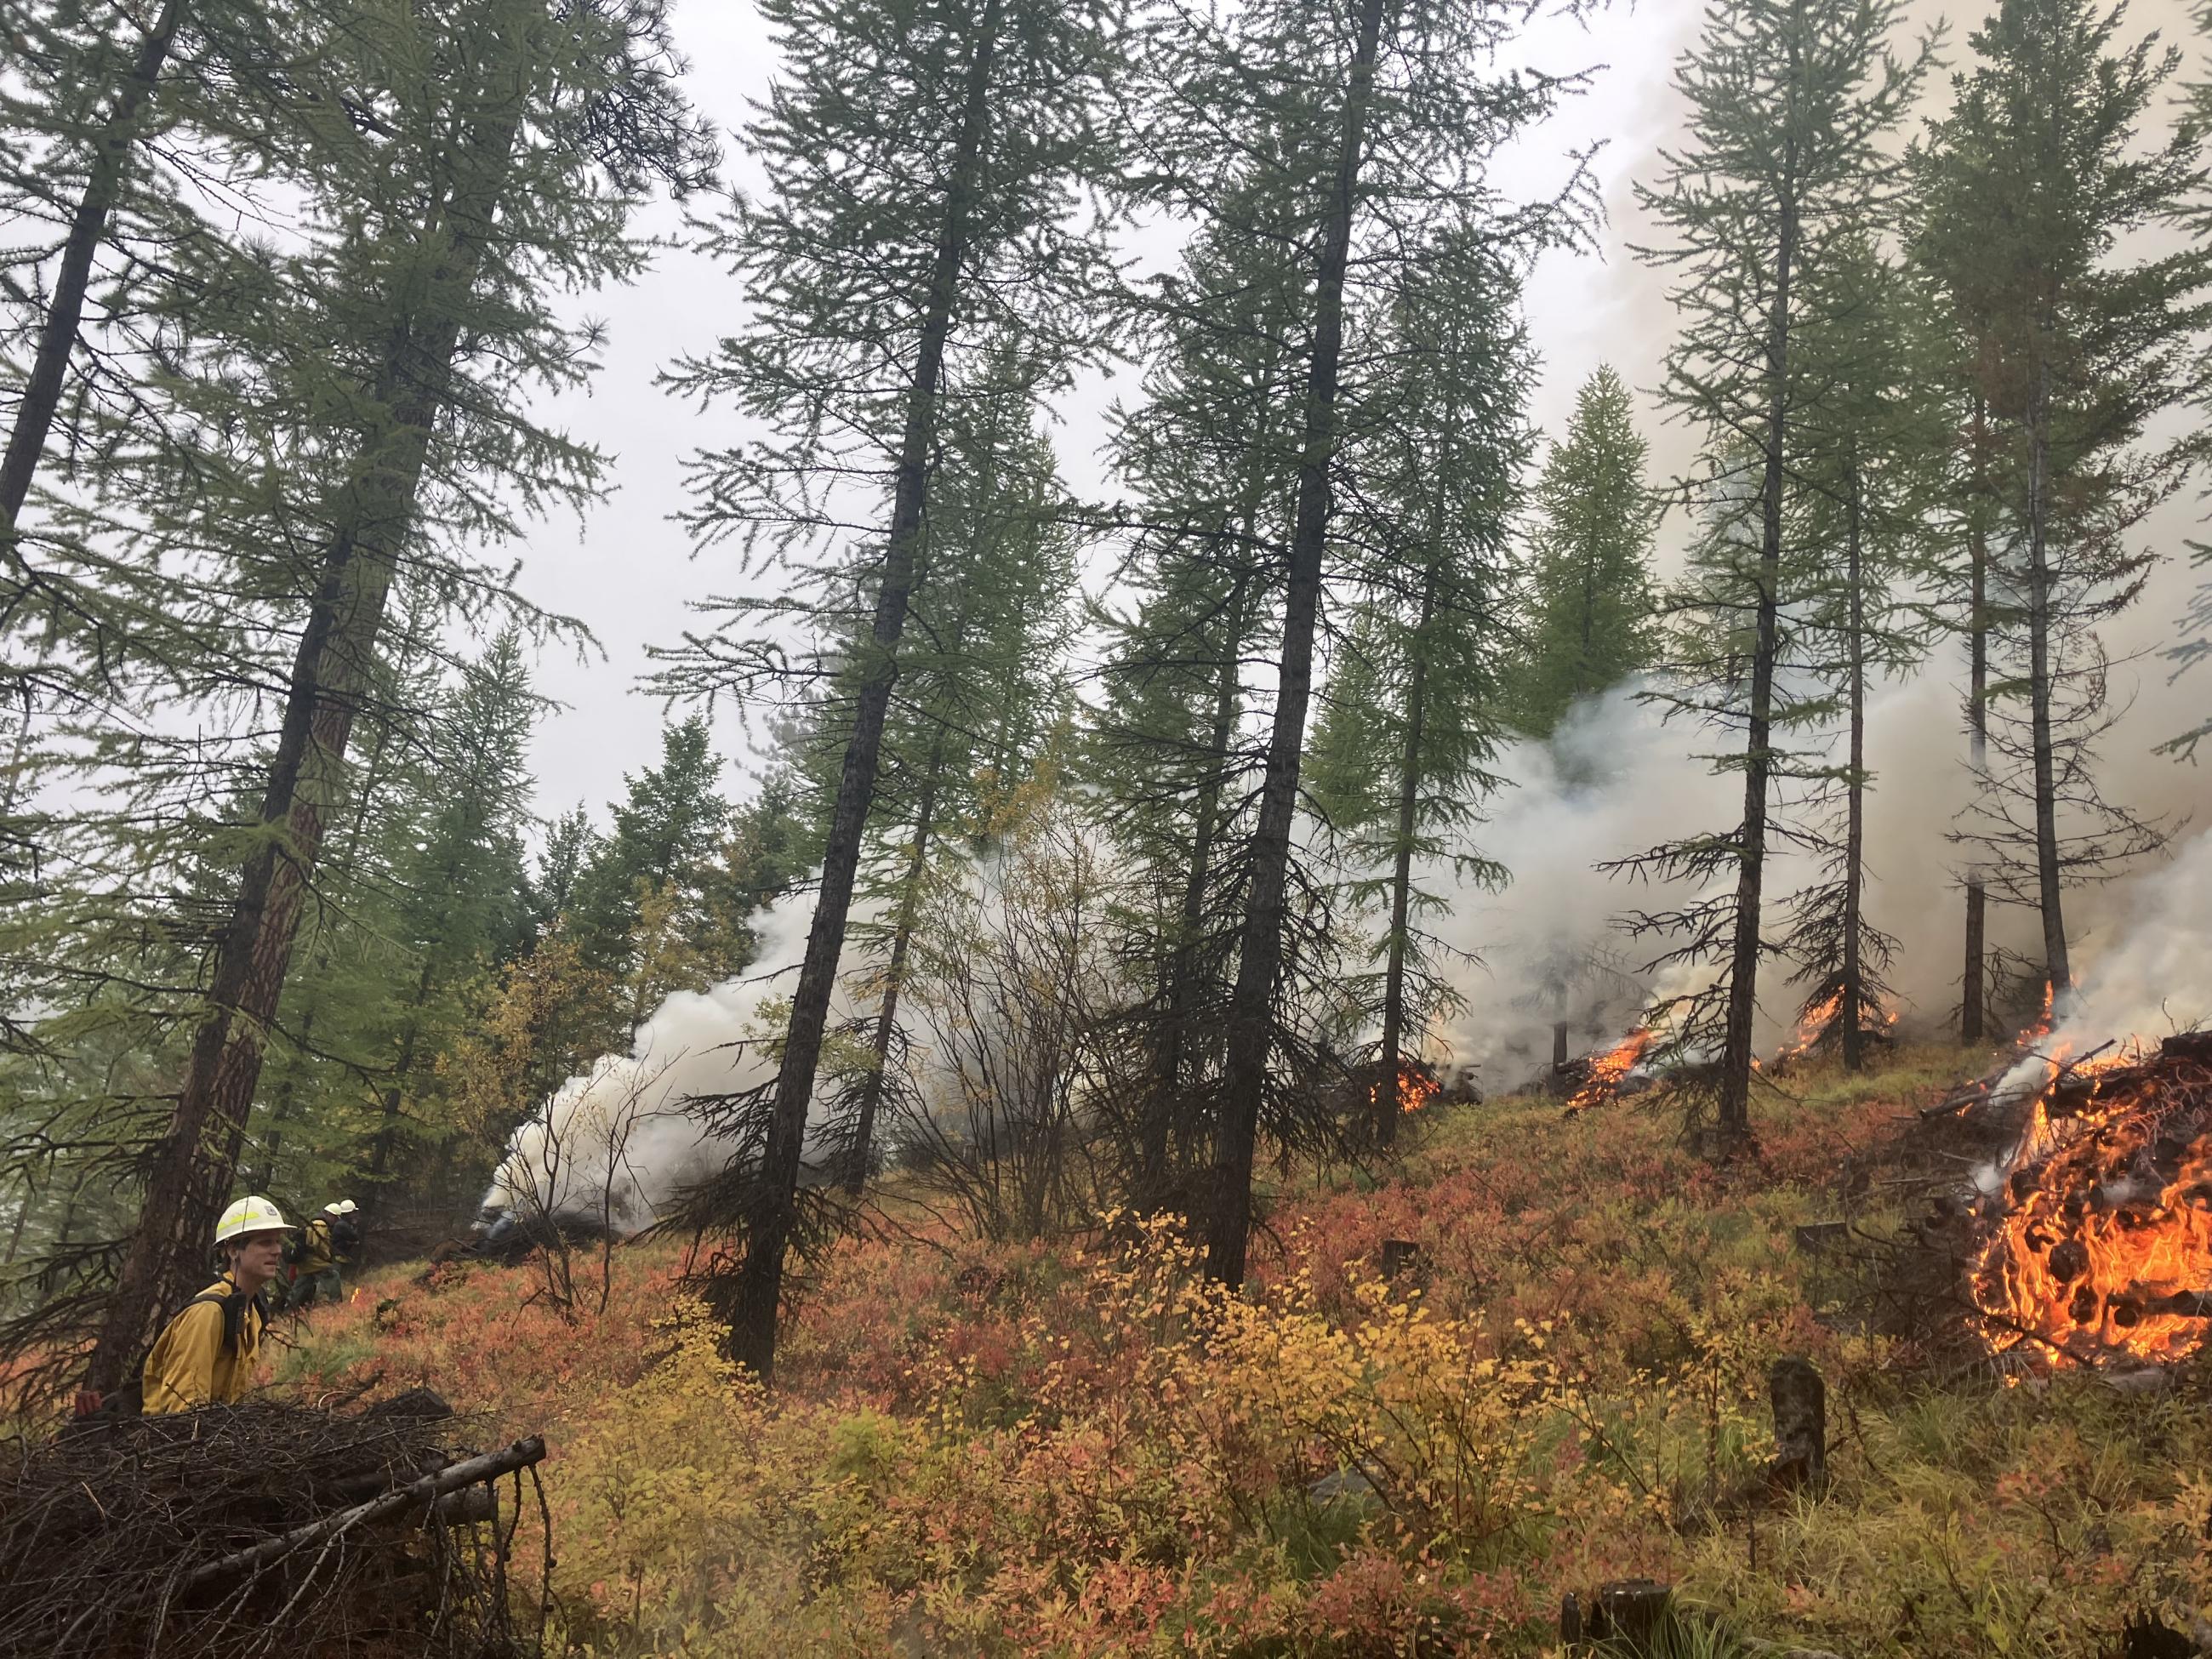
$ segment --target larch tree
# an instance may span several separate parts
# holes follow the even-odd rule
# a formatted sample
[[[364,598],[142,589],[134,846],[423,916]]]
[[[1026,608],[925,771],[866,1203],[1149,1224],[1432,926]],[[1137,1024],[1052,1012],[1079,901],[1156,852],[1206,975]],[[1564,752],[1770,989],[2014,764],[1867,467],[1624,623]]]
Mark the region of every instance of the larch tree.
[[[1799,1050],[1834,1048],[1848,1070],[1860,1070],[1893,1018],[1893,994],[1886,977],[1897,941],[1869,920],[1867,899],[1873,874],[1866,834],[1868,798],[1875,780],[1867,750],[1868,698],[1876,679],[1914,668],[1925,651],[1926,631],[1907,586],[1923,571],[1921,529],[1929,501],[1925,460],[1936,447],[1936,415],[1917,377],[1906,318],[1916,290],[1872,239],[1842,245],[1805,278],[1810,294],[1798,343],[1802,371],[1820,394],[1808,400],[1791,481],[1802,502],[1789,617],[1796,672],[1823,689],[1807,691],[1797,711],[1802,725],[1840,732],[1840,753],[1809,757],[1805,769],[1805,822],[1819,875],[1787,901],[1790,923],[1781,945],[1806,994],[1797,1012]]]
[[[1716,763],[1742,778],[1742,813],[1731,828],[1671,843],[1609,866],[1620,872],[1694,884],[1698,895],[1681,908],[1637,915],[1632,928],[1672,940],[1662,963],[1711,966],[1711,981],[1668,1008],[1678,1046],[1717,1058],[1716,1115],[1724,1146],[1747,1135],[1759,963],[1777,948],[1763,932],[1769,844],[1785,833],[1775,817],[1777,772],[1794,764],[1776,743],[1792,472],[1809,415],[1826,393],[1801,364],[1802,329],[1822,292],[1815,277],[1894,186],[1898,167],[1882,147],[1914,100],[1933,49],[1926,40],[1900,58],[1890,44],[1903,9],[1899,0],[1718,0],[1678,68],[1674,84],[1690,109],[1689,140],[1680,150],[1662,150],[1659,180],[1637,197],[1668,240],[1638,254],[1669,273],[1680,331],[1668,357],[1662,400],[1706,436],[1705,477],[1685,489],[1705,498],[1711,532],[1680,605],[1689,614],[1678,687],[1658,694],[1684,713],[1723,729],[1739,746]]]
[[[1960,832],[1986,870],[1990,896],[2036,909],[2041,923],[2041,975],[2056,994],[2074,982],[2063,899],[2068,885],[2102,878],[2160,843],[2161,830],[2105,796],[2097,778],[2096,743],[2112,726],[2106,663],[2096,626],[2135,602],[2154,555],[2130,540],[2142,518],[2183,485],[2198,455],[2194,434],[2164,443],[2147,435],[2157,417],[2205,395],[2208,368],[2199,341],[2212,313],[2212,249],[2197,243],[2143,254],[2127,246],[2138,233],[2184,224],[2202,202],[2207,180],[2202,133],[2188,121],[2147,143],[2141,124],[2181,59],[2154,36],[2119,45],[2120,12],[2075,0],[2006,0],[1971,39],[1978,61],[1959,78],[1953,111],[1931,126],[1920,164],[1917,250],[1946,289],[1959,327],[1978,343],[1971,390],[1979,417],[1993,428],[1990,464],[2002,536],[1986,578],[1999,608],[1978,795]]]
[[[174,416],[154,382],[176,350],[174,287],[191,265],[176,251],[217,234],[212,220],[252,202],[253,187],[282,165],[285,141],[318,102],[314,92],[271,70],[291,58],[306,33],[299,9],[213,0],[163,0],[157,6],[35,4],[8,0],[0,4],[0,39],[9,42],[7,84],[0,87],[0,210],[11,231],[0,261],[0,409],[6,415],[0,457],[0,626],[9,644],[0,673],[9,702],[37,696],[68,708],[106,695],[120,659],[183,668],[219,644],[164,613],[173,572],[159,565],[117,561],[90,537],[82,504],[38,489],[42,471],[65,491],[88,485],[83,457],[100,452],[123,422],[165,431]]]
[[[195,442],[114,453],[106,465],[145,489],[144,544],[223,573],[204,585],[200,626],[260,642],[255,674],[198,688],[206,702],[240,697],[254,716],[232,773],[258,806],[219,844],[230,889],[210,915],[212,939],[182,1078],[143,1164],[141,1220],[118,1252],[88,1365],[89,1387],[115,1389],[157,1313],[191,1292],[244,1152],[250,1109],[328,828],[343,808],[356,720],[403,716],[374,708],[375,671],[397,598],[420,586],[442,595],[450,614],[543,621],[472,549],[514,533],[521,516],[596,494],[602,457],[517,413],[523,386],[574,384],[591,372],[593,331],[560,315],[555,292],[630,274],[645,255],[626,228],[631,208],[657,183],[696,184],[714,156],[676,90],[677,63],[657,5],[473,0],[443,10],[383,6],[371,27],[352,15],[329,21],[303,58],[322,88],[299,163],[308,182],[293,248],[208,246],[188,302],[204,346],[175,395]],[[131,742],[152,751],[131,787],[155,793],[185,783],[192,757],[156,733],[107,738],[102,759],[125,771]]]
[[[1566,433],[1548,452],[1534,491],[1528,630],[1510,692],[1518,723],[1532,734],[1549,734],[1576,699],[1600,693],[1654,662],[1656,649],[1650,555],[1660,502],[1645,477],[1649,446],[1636,428],[1634,395],[1610,365],[1601,365],[1581,387]]]
[[[907,1103],[897,1085],[906,1048],[898,1011],[933,887],[957,878],[963,837],[986,839],[1004,797],[1020,784],[1066,710],[1065,658],[1073,622],[1073,538],[1049,446],[1035,429],[1033,413],[1014,400],[990,399],[951,418],[918,567],[911,633],[902,651],[898,690],[886,723],[872,843],[858,885],[880,919],[856,924],[853,939],[873,960],[861,977],[876,1006],[862,1034],[872,1061],[850,1084],[839,1136],[847,1193],[858,1197],[880,1144],[879,1117],[887,1099]]]
[[[1136,872],[1130,888],[1146,896],[1121,919],[1125,973],[1146,994],[1125,1012],[1127,1039],[1146,1053],[1143,1085],[1102,1102],[1121,1160],[1120,1188],[1144,1211],[1188,1207],[1210,1151],[1212,1111],[1241,916],[1243,861],[1233,855],[1265,762],[1249,723],[1250,665],[1270,654],[1296,480],[1294,328],[1299,298],[1259,236],[1200,235],[1138,310],[1149,362],[1139,401],[1116,412],[1112,459],[1131,499],[1131,540],[1104,604],[1095,618],[1107,641],[1087,758],[1104,823]]]
[[[1479,240],[1444,236],[1391,306],[1375,349],[1384,363],[1360,413],[1352,465],[1364,486],[1340,537],[1355,545],[1353,620],[1337,649],[1313,745],[1311,790],[1351,871],[1353,904],[1383,910],[1379,981],[1367,1002],[1380,1022],[1370,1133],[1377,1146],[1393,1143],[1401,1113],[1401,1079],[1430,1023],[1459,1006],[1443,969],[1445,949],[1422,925],[1422,917],[1452,908],[1455,890],[1500,884],[1506,873],[1471,845],[1482,801],[1500,782],[1487,769],[1501,738],[1512,532],[1532,440],[1525,412],[1534,367],[1519,313],[1520,285]]]
[[[1252,1171],[1264,1124],[1297,1115],[1291,1084],[1273,1065],[1290,1027],[1282,1016],[1286,942],[1296,932],[1297,817],[1337,495],[1342,486],[1346,393],[1370,368],[1346,343],[1359,312],[1395,289],[1407,267],[1445,226],[1481,237],[1498,258],[1579,233],[1583,174],[1574,172],[1564,200],[1520,210],[1500,204],[1485,167],[1498,148],[1553,108],[1562,82],[1532,70],[1499,70],[1495,57],[1525,14],[1518,8],[1461,0],[1349,0],[1320,8],[1261,0],[1229,15],[1179,6],[1159,27],[1152,80],[1159,91],[1147,125],[1157,195],[1217,239],[1267,239],[1300,306],[1288,337],[1297,344],[1295,493],[1284,560],[1261,603],[1280,615],[1264,768],[1241,857],[1244,884],[1210,1164],[1199,1200],[1208,1275],[1231,1285],[1243,1282],[1253,1213]]]
[[[738,1115],[732,1167],[704,1201],[743,1236],[736,1268],[712,1291],[736,1358],[765,1378],[771,1375],[786,1261],[800,1222],[797,1177],[876,784],[948,410],[972,398],[1010,398],[1028,406],[1108,346],[1100,304],[1115,279],[1098,215],[1087,210],[1115,162],[1107,132],[1127,70],[1122,0],[763,1],[782,68],[746,138],[768,177],[760,196],[733,198],[702,244],[738,273],[750,305],[745,328],[670,373],[673,389],[706,404],[726,400],[771,435],[696,457],[690,520],[702,546],[735,539],[752,578],[779,566],[770,596],[715,603],[723,622],[676,647],[661,683],[676,693],[787,702],[837,671],[828,657],[854,641],[860,649],[816,907],[770,1095]],[[997,343],[1020,337],[1026,374],[1011,386],[998,369]]]

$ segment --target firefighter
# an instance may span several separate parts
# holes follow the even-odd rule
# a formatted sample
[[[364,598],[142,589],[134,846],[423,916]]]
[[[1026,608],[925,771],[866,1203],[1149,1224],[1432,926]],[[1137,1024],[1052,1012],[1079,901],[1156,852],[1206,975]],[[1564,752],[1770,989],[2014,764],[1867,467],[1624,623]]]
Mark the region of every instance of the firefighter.
[[[340,1267],[348,1263],[359,1238],[358,1224],[353,1219],[358,1207],[351,1199],[326,1203],[320,1213],[305,1227],[293,1249],[290,1281],[284,1299],[284,1311],[303,1311],[321,1297],[335,1303],[342,1294]]]
[[[229,1206],[218,1222],[215,1238],[225,1264],[220,1279],[193,1298],[167,1326],[149,1354],[143,1370],[143,1413],[151,1415],[186,1411],[211,1403],[234,1404],[246,1392],[269,1316],[261,1292],[280,1271],[286,1236],[294,1231],[274,1203],[262,1196],[247,1196]]]

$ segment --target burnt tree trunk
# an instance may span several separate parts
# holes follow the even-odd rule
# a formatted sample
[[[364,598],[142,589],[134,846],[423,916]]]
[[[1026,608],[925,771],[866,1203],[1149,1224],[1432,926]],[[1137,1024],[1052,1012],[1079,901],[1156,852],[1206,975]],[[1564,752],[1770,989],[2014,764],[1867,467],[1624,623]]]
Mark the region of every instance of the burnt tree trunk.
[[[1861,476],[1856,457],[1851,458],[1847,483],[1846,526],[1849,729],[1844,881],[1842,951],[1841,1057],[1847,1070],[1863,1070],[1866,1059],[1866,1040],[1861,1015],[1867,1004],[1862,944],[1865,857],[1866,612],[1863,562]]]
[[[1987,761],[1989,669],[1988,555],[1983,514],[1987,489],[1985,472],[1986,405],[1978,392],[1973,400],[1970,436],[1974,458],[1968,528],[1969,588],[1968,647],[1969,688],[1966,708],[1971,769],[1977,780],[1985,774]],[[1984,1041],[1986,1012],[1986,883],[1982,867],[1978,862],[1968,869],[1966,884],[1965,951],[1960,1040],[1966,1046]]]
[[[167,0],[141,42],[137,58],[100,130],[83,191],[73,215],[33,359],[0,466],[0,544],[10,541],[61,400],[70,359],[76,346],[93,264],[119,197],[132,143],[186,11],[184,0]]]
[[[766,1146],[740,1217],[744,1251],[723,1306],[730,1322],[729,1354],[766,1382],[772,1378],[785,1262],[796,1219],[796,1193],[806,1121],[880,759],[882,735],[897,670],[896,653],[913,588],[927,498],[929,462],[938,426],[945,358],[969,234],[970,203],[983,153],[1000,8],[987,7],[964,93],[963,107],[904,416],[890,526],[873,617],[871,642],[824,850],[823,870],[773,1096]]]
[[[2029,446],[2027,514],[2028,568],[2027,601],[2030,643],[2030,699],[2036,870],[2047,983],[2054,995],[2069,988],[2071,981],[2061,895],[2061,871],[2056,819],[2056,769],[2052,720],[2051,629],[2054,580],[2048,556],[2050,413],[2049,365],[2039,345],[2027,424]]]
[[[340,501],[336,532],[326,548],[297,651],[261,811],[264,841],[246,864],[216,951],[205,1015],[196,1032],[179,1098],[150,1165],[140,1222],[124,1252],[114,1291],[88,1366],[87,1387],[106,1393],[118,1386],[159,1308],[182,1301],[204,1278],[215,1221],[228,1196],[272,1023],[330,813],[343,793],[344,750],[366,692],[400,550],[410,527],[432,429],[449,394],[460,323],[413,300],[399,313],[368,406],[386,413],[367,434],[359,473]],[[429,292],[465,295],[509,175],[518,117],[502,114],[480,123],[423,232],[450,243]]]
[[[1775,1424],[1777,1454],[1771,1474],[1777,1484],[1818,1496],[1826,1486],[1826,1447],[1825,1383],[1816,1367],[1800,1356],[1777,1358],[1770,1367],[1770,1394]]]
[[[1762,534],[1757,574],[1756,630],[1747,717],[1743,812],[1740,828],[1740,872],[1735,902],[1728,1000],[1717,1109],[1720,1139],[1724,1146],[1747,1136],[1761,932],[1762,886],[1771,757],[1770,742],[1778,640],[1778,612],[1788,402],[1789,308],[1798,228],[1793,181],[1784,181],[1774,291],[1768,319],[1765,368],[1768,389],[1762,487]]]
[[[1330,501],[1329,475],[1335,449],[1346,276],[1370,96],[1386,0],[1364,0],[1346,92],[1331,211],[1316,275],[1315,325],[1306,390],[1294,525],[1288,562],[1279,678],[1252,852],[1250,887],[1231,1004],[1223,1104],[1206,1227],[1206,1270],[1211,1278],[1234,1287],[1243,1279],[1251,1215],[1251,1176],[1273,1037],[1273,1000],[1282,954],[1291,830],[1309,704]]]

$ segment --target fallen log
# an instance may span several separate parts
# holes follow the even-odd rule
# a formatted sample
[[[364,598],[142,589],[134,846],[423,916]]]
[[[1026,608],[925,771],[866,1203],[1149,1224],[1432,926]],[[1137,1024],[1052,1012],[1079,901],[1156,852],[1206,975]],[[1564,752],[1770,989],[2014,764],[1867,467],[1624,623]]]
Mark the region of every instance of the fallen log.
[[[499,1451],[465,1460],[350,1509],[340,1510],[198,1567],[184,1580],[183,1588],[189,1590],[237,1572],[258,1570],[302,1547],[332,1539],[351,1529],[414,1508],[432,1506],[448,1495],[541,1462],[547,1450],[542,1437],[531,1436]]]

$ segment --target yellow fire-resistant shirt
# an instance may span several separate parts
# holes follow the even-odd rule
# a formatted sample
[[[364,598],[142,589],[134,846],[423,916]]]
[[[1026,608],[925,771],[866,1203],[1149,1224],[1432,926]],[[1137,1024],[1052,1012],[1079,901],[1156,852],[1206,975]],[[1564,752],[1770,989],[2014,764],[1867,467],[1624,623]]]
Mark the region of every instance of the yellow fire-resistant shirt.
[[[303,1229],[295,1260],[298,1276],[306,1277],[325,1270],[335,1264],[336,1252],[331,1224],[328,1218],[319,1216]]]
[[[243,1396],[252,1379],[264,1321],[258,1302],[249,1304],[241,1316],[235,1347],[226,1346],[222,1298],[237,1294],[236,1283],[227,1274],[194,1300],[167,1326],[147,1358],[143,1374],[143,1412],[149,1415],[187,1411],[210,1403],[234,1403]]]

